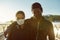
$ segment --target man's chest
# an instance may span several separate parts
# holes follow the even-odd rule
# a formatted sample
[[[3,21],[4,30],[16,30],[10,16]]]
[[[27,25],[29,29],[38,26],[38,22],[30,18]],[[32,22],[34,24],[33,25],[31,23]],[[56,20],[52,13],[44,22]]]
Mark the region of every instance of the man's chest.
[[[31,27],[34,29],[44,30],[48,29],[48,24],[46,22],[42,21],[31,20],[33,21],[30,22]]]

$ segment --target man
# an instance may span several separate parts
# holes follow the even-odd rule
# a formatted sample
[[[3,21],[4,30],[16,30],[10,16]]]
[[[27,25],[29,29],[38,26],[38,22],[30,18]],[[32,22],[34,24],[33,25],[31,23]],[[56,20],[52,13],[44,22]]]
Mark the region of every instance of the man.
[[[53,29],[52,23],[44,18],[42,15],[43,10],[41,5],[39,4],[41,3],[36,3],[38,2],[32,4],[32,9],[33,17],[29,19],[26,20],[26,26],[27,28],[25,29],[29,30],[26,32],[28,32],[27,36],[28,40],[47,40],[47,35],[48,37],[48,39],[51,40],[55,40],[55,37]]]
[[[9,26],[5,32],[4,31],[5,38],[8,33],[8,35],[7,40],[25,40],[23,39],[24,37],[24,30],[23,32],[24,28],[24,25],[25,15],[23,11],[18,11],[16,14],[16,16],[17,20],[10,25]]]

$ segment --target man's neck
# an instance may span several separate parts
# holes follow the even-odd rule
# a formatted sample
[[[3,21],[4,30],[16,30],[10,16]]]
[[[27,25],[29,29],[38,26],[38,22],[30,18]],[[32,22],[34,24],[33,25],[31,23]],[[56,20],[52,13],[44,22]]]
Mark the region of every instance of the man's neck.
[[[39,20],[39,21],[42,20],[42,16],[35,17],[34,15],[34,19]]]

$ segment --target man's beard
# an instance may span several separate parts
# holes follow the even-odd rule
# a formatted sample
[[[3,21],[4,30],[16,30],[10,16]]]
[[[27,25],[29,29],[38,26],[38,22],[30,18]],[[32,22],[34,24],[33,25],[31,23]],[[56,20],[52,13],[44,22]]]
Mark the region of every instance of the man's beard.
[[[40,13],[38,14],[33,15],[37,18],[39,18],[43,15]]]

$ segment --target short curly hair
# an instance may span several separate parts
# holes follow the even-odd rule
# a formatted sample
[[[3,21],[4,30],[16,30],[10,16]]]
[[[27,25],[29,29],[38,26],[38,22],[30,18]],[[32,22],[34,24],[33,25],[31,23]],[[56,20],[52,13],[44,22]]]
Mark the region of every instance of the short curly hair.
[[[36,2],[32,4],[32,9],[39,8],[43,13],[43,9],[40,3]]]

